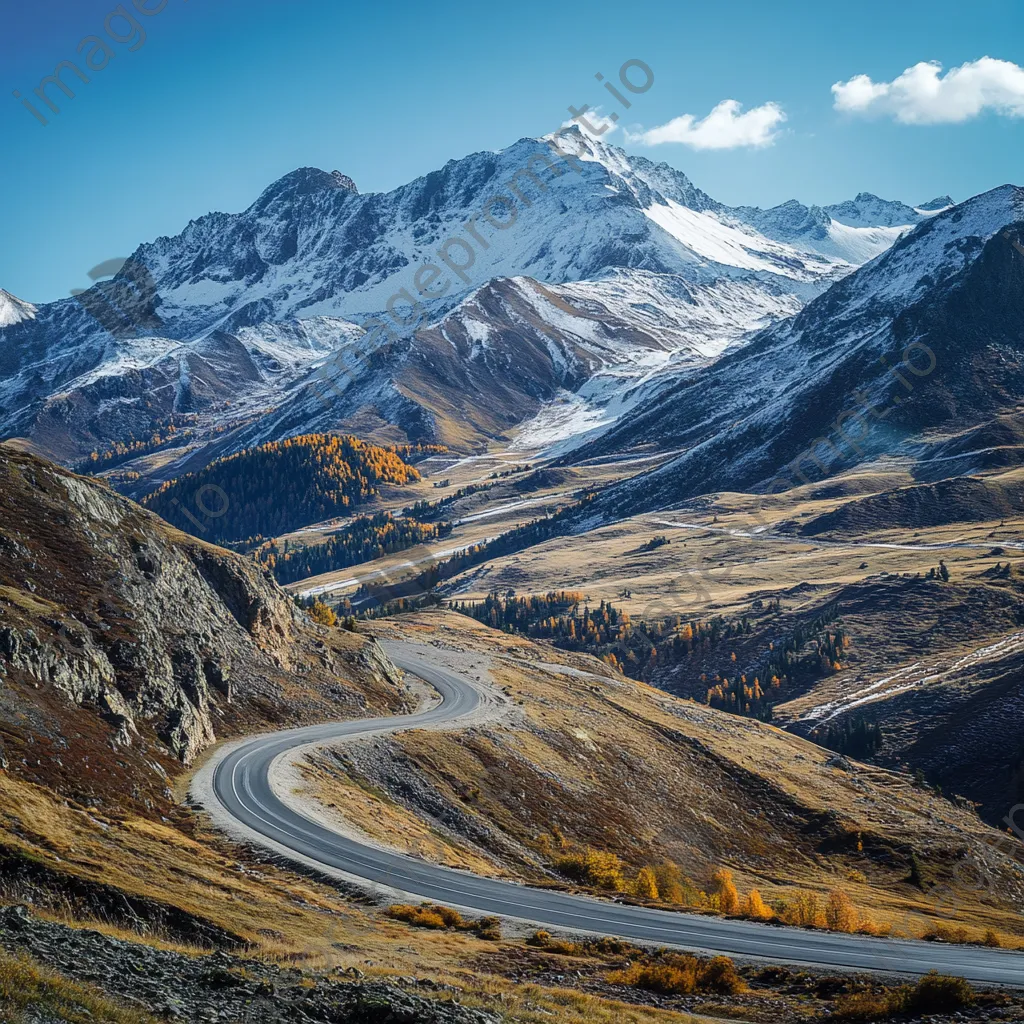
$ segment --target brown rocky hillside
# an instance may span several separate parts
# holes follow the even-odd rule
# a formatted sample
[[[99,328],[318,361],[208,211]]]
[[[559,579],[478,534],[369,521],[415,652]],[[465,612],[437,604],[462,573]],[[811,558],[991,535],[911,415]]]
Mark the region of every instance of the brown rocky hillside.
[[[0,446],[0,751],[7,771],[93,803],[130,802],[154,809],[167,802],[167,774],[219,738],[244,731],[332,717],[352,717],[401,706],[390,665],[376,646],[349,634],[312,625],[265,572],[252,562],[182,534],[99,482],[78,477],[32,456]]]

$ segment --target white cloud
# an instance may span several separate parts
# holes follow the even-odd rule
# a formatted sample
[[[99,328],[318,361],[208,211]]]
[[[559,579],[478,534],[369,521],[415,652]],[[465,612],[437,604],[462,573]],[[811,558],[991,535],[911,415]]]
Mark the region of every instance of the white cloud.
[[[651,146],[667,143],[680,143],[697,150],[719,150],[743,147],[763,147],[773,144],[778,134],[778,128],[786,119],[786,115],[778,104],[770,102],[742,113],[742,104],[732,99],[722,101],[703,120],[697,120],[693,115],[687,114],[675,118],[665,124],[637,134],[628,134],[629,141]]]
[[[599,138],[613,133],[617,128],[616,119],[601,113],[601,106],[590,110],[589,110],[578,118],[567,120],[561,125],[563,129],[575,125],[586,134],[592,137]]]
[[[1008,116],[1024,116],[1024,68],[1007,61],[985,57],[949,70],[943,77],[941,63],[923,62],[907,69],[892,82],[875,82],[865,74],[858,75],[846,82],[838,82],[832,86],[835,110],[864,115],[887,115],[902,123],[911,124],[957,123],[969,120],[988,110]]]

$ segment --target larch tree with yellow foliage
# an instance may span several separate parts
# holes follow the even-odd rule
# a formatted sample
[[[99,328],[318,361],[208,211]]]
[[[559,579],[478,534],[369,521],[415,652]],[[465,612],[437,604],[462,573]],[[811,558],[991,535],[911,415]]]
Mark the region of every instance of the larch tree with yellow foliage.
[[[738,891],[733,880],[732,874],[728,869],[721,868],[715,871],[712,879],[715,894],[718,898],[719,909],[723,914],[730,915],[736,914],[739,910],[740,902]]]
[[[743,909],[744,916],[757,920],[769,920],[774,917],[774,913],[770,907],[764,901],[759,891],[756,888],[751,890],[744,902]]]
[[[655,873],[650,867],[643,867],[639,872],[634,883],[634,894],[639,897],[654,900],[658,900],[660,896]]]

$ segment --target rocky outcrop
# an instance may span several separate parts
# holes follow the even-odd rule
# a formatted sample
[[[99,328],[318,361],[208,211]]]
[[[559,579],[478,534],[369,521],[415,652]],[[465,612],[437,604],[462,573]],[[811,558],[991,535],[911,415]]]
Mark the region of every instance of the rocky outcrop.
[[[52,686],[76,704],[95,708],[116,730],[116,742],[127,745],[138,732],[137,720],[148,721],[174,755],[187,763],[214,738],[214,704],[230,699],[231,663],[266,655],[280,666],[288,661],[287,645],[292,639],[299,613],[258,568],[229,553],[181,539],[106,488],[20,458],[3,459],[10,488],[7,499],[22,497],[22,521],[13,514],[0,519],[8,556],[0,572],[1,582],[53,601],[53,616],[39,628],[0,625],[0,671],[22,673],[40,686]],[[94,543],[77,565],[61,555],[73,555],[48,546],[46,533],[32,526],[58,518],[64,538]],[[0,621],[23,618],[12,609]],[[44,591],[36,580],[39,575],[49,579]],[[78,566],[91,570],[76,580]]]
[[[255,562],[186,536],[97,481],[78,477],[24,453],[0,445],[0,676],[8,685],[0,695],[0,718],[31,723],[24,740],[29,747],[44,739],[62,750],[81,724],[68,710],[87,709],[103,724],[106,746],[123,757],[129,748],[148,762],[161,752],[187,764],[219,736],[251,727],[360,714],[369,703],[397,702],[397,673],[370,641],[312,625],[270,575]],[[21,761],[38,773],[46,766],[36,749]]]
[[[284,600],[269,574],[254,564],[243,562],[223,550],[207,547],[194,547],[190,552],[193,562],[200,574],[238,623],[263,649],[286,653],[301,615],[290,601]]]
[[[76,704],[94,704],[118,729],[121,742],[130,743],[130,736],[136,733],[132,710],[116,686],[116,676],[113,666],[104,651],[96,647],[89,633],[75,634],[62,625],[58,632],[70,638],[72,644],[80,650],[67,651],[62,647],[42,642],[34,630],[29,627],[21,631],[11,625],[0,628],[0,677],[7,675],[8,671],[25,673],[40,685],[52,684]]]

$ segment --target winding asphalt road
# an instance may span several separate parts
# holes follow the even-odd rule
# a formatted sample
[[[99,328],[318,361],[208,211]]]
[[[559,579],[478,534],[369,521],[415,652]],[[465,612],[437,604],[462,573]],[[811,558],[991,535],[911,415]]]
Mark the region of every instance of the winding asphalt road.
[[[302,863],[399,891],[415,898],[442,903],[480,914],[519,919],[538,926],[601,934],[706,952],[765,958],[771,962],[918,975],[935,969],[981,983],[1000,983],[1024,988],[1024,954],[993,949],[820,932],[629,906],[476,876],[372,847],[341,835],[292,808],[271,785],[272,765],[280,759],[293,760],[302,746],[445,723],[453,725],[478,709],[482,695],[473,682],[431,662],[429,647],[415,654],[388,648],[394,663],[431,684],[443,696],[440,704],[420,714],[386,719],[348,721],[285,731],[245,741],[223,751],[204,770],[206,782],[200,796],[218,821],[230,817],[234,831]]]

